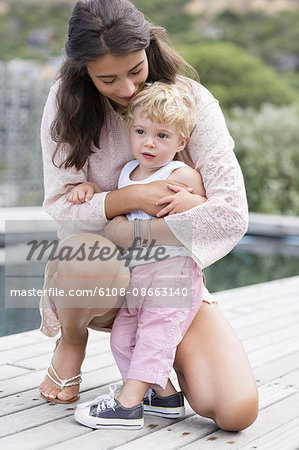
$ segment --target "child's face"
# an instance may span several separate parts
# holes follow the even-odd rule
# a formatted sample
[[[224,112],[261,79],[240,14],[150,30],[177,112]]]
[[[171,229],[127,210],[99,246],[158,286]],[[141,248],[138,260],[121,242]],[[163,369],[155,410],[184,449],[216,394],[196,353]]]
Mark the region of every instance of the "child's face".
[[[173,159],[176,153],[183,150],[189,138],[183,139],[174,126],[162,122],[152,121],[148,118],[140,114],[138,110],[134,113],[132,125],[130,132],[130,141],[132,150],[135,158],[139,161],[140,165],[150,168],[158,168],[164,166]]]

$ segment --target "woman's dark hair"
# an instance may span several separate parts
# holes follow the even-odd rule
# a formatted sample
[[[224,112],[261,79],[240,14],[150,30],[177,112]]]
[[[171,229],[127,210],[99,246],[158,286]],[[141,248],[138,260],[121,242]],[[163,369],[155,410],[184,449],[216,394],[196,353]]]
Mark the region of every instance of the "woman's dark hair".
[[[53,162],[58,151],[64,143],[70,144],[72,150],[66,159],[60,166],[65,168],[75,166],[77,170],[81,169],[92,152],[91,145],[99,146],[100,133],[104,122],[106,107],[104,98],[94,85],[87,71],[87,64],[109,53],[115,56],[126,54],[145,48],[149,65],[149,73],[147,81],[157,81],[174,82],[177,75],[182,74],[186,68],[192,69],[173,48],[163,28],[154,26],[147,21],[142,13],[128,0],[81,0],[76,3],[69,24],[68,37],[65,46],[66,58],[61,67],[58,77],[60,81],[57,94],[58,111],[51,128],[51,137],[58,143],[53,158]]]

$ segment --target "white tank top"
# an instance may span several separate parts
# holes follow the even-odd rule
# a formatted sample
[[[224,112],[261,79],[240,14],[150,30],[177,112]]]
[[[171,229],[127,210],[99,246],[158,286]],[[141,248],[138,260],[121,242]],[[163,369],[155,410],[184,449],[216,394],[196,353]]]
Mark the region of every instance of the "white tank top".
[[[145,184],[149,183],[153,181],[163,180],[167,179],[174,170],[180,167],[188,166],[184,162],[178,161],[171,161],[167,164],[159,169],[148,177],[142,180],[131,180],[130,176],[133,171],[139,164],[138,160],[132,160],[125,165],[122,170],[119,178],[118,185],[119,189],[126,186],[130,185],[141,184]],[[129,213],[126,216],[128,220],[133,220],[136,218],[143,219],[147,219],[151,217],[157,219],[157,217],[148,215],[144,211],[140,210],[134,210]]]
[[[125,165],[122,170],[119,178],[118,185],[118,189],[129,185],[149,183],[153,181],[163,180],[167,179],[174,170],[180,167],[188,166],[184,162],[178,161],[171,161],[167,164],[159,169],[147,178],[142,180],[131,180],[130,176],[132,172],[139,164],[138,160],[132,160]],[[142,258],[142,254],[140,249],[133,250],[124,254],[124,258],[129,260],[129,268],[137,265],[150,263],[156,260],[151,259],[147,252],[147,248],[145,248],[141,251],[147,256],[147,260]],[[184,246],[163,246],[165,253],[168,257],[183,256],[185,257],[190,255]],[[134,210],[127,214],[126,215],[127,219],[131,221],[136,218],[144,220],[150,218],[157,219],[157,217],[148,215],[143,210]],[[153,247],[151,253],[152,255],[157,247]],[[138,255],[138,259],[134,258]]]

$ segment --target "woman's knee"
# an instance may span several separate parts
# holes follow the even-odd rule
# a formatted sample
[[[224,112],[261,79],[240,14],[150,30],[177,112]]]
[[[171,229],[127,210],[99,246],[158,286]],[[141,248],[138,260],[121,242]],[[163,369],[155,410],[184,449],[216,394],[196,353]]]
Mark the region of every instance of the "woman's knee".
[[[214,415],[214,419],[217,424],[222,430],[229,431],[240,431],[245,429],[252,425],[256,419],[258,415],[258,395],[254,393],[251,395],[247,395],[243,398],[238,400],[234,399],[230,402],[226,404],[222,404],[217,408],[215,410]]]
[[[119,271],[122,275],[129,274],[129,269],[124,267],[124,263],[118,250],[113,243],[102,236],[90,233],[83,233],[77,235],[71,236],[62,242],[57,251],[58,255],[57,270],[60,276],[70,277],[79,276],[86,278],[97,278],[102,279],[102,282],[110,284],[111,280],[109,278],[113,279],[113,275],[117,278]]]
[[[52,275],[51,287],[56,288],[55,293],[64,293],[61,295],[56,295],[55,303],[61,306],[78,308],[83,307],[97,308],[104,303],[104,299],[108,299],[107,309],[112,308],[116,305],[121,288],[126,288],[129,281],[129,271],[127,267],[124,267],[124,262],[118,257],[118,251],[113,243],[100,236],[89,233],[84,233],[78,235],[72,236],[63,242],[59,247],[60,257],[56,263],[56,271]],[[105,248],[110,251],[110,256],[105,258],[96,257],[96,253],[93,249],[97,247],[98,249]],[[77,257],[64,257],[65,254],[72,255],[77,255]],[[93,251],[93,256],[87,253]],[[110,293],[116,291],[116,296]],[[85,250],[79,252],[80,248]]]

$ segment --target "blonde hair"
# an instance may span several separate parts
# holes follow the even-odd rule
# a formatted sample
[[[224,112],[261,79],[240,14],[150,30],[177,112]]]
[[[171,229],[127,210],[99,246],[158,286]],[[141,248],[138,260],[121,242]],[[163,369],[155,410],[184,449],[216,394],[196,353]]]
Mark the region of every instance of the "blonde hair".
[[[140,115],[148,118],[153,121],[163,122],[169,125],[174,125],[182,138],[188,138],[197,122],[197,110],[195,105],[195,101],[189,89],[182,83],[168,84],[158,81],[151,84],[145,84],[143,89],[131,100],[124,118],[129,129],[132,127],[133,119],[136,109],[140,109]]]

